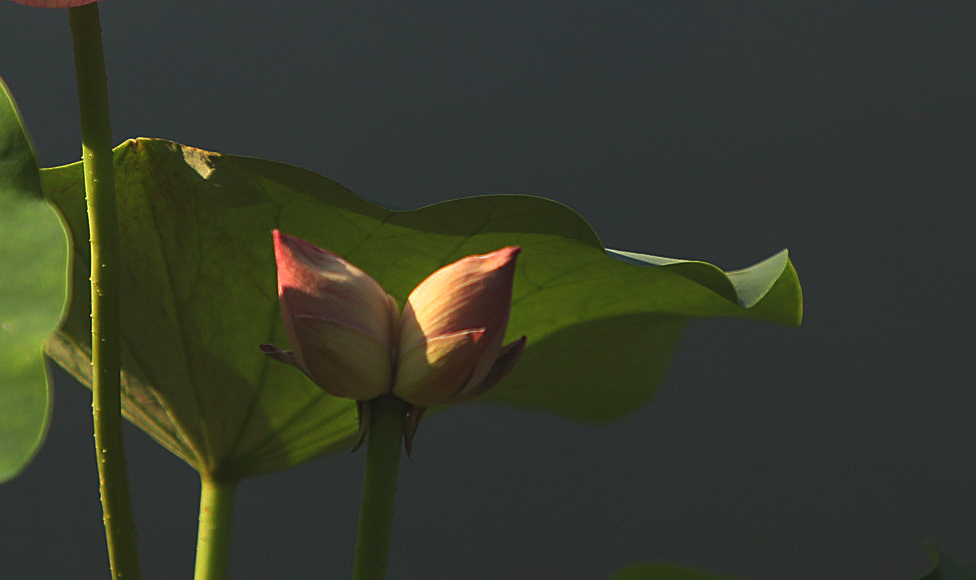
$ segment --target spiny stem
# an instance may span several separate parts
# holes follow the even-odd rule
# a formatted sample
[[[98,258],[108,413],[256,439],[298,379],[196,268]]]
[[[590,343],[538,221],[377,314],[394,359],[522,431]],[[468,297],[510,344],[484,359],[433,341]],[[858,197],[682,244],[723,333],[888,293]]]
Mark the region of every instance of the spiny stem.
[[[93,421],[97,464],[108,554],[113,578],[117,580],[138,580],[140,576],[134,523],[132,515],[122,438],[120,391],[119,273],[119,240],[107,86],[98,4],[92,3],[69,9],[69,16],[78,89],[85,183],[91,242],[92,358]]]
[[[232,525],[233,498],[237,481],[223,481],[201,473],[201,492],[199,516],[199,526],[194,580],[225,580],[227,576]]]
[[[366,402],[369,407],[369,427],[367,455],[355,559],[354,580],[384,580],[386,576],[394,509],[397,476],[400,459],[404,421],[409,405],[393,395],[385,395]]]

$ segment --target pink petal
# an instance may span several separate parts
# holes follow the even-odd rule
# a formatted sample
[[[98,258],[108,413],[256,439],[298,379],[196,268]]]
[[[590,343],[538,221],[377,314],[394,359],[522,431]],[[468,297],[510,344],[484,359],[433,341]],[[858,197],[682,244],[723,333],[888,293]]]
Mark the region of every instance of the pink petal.
[[[392,387],[393,339],[398,324],[396,304],[371,277],[338,256],[299,239],[274,230],[274,237],[278,279],[278,289],[283,319],[295,358],[319,386],[334,394],[362,400],[376,395],[377,386],[386,376],[385,393]],[[355,376],[368,381],[358,387],[350,382]],[[328,377],[329,372],[337,372],[342,378]]]
[[[356,329],[334,321],[300,316],[295,322],[295,343],[301,344],[305,355],[301,360],[302,368],[318,386],[335,396],[361,400],[368,400],[389,392],[392,384],[392,368],[388,341],[379,341]]]

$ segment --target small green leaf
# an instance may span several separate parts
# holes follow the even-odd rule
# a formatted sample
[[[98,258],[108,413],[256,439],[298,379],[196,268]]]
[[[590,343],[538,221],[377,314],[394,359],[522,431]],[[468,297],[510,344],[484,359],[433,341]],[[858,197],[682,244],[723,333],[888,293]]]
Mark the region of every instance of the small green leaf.
[[[728,275],[705,263],[672,261],[652,266],[658,258],[634,254],[609,256],[588,224],[571,210],[553,201],[528,196],[490,196],[455,200],[412,211],[395,212],[370,204],[328,179],[305,170],[268,161],[222,155],[159,140],[133,140],[115,149],[123,257],[124,410],[129,418],[199,470],[238,477],[284,468],[349,445],[356,429],[354,403],[325,395],[297,370],[264,357],[257,345],[269,343],[288,348],[278,309],[271,230],[276,228],[339,254],[374,277],[400,304],[414,287],[437,268],[465,256],[520,245],[508,340],[527,334],[529,344],[512,374],[485,396],[483,400],[555,412],[584,421],[612,421],[636,409],[652,397],[687,320],[705,317],[741,317],[793,325],[800,319],[800,286],[784,251],[751,269]],[[77,164],[44,171],[44,186],[70,224],[75,268],[71,312],[48,350],[52,357],[84,382],[89,380],[88,256],[81,167]]]
[[[630,567],[612,576],[610,580],[738,580],[731,577],[719,576],[690,570],[673,566],[660,564],[642,564]]]
[[[65,303],[67,255],[66,237],[58,216],[43,197],[36,158],[15,103],[5,83],[0,78],[0,233],[0,267],[3,273],[0,277],[0,483],[14,477],[28,464],[43,440],[50,412],[50,395],[43,359],[43,343],[56,328]]]
[[[927,546],[928,550],[934,566],[933,570],[917,580],[976,580],[976,565],[968,564],[964,564],[950,555],[940,550],[934,546]]]

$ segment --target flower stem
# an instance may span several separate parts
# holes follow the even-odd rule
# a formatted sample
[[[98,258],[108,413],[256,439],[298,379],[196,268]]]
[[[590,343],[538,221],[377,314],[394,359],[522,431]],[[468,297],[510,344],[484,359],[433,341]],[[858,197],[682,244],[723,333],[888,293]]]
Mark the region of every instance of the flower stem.
[[[120,387],[119,278],[119,241],[106,76],[98,4],[92,3],[69,9],[69,16],[78,89],[86,194],[88,208],[91,248],[92,348],[93,373],[92,377],[94,434],[106,539],[112,575],[114,579],[137,580],[140,576],[134,523],[132,515],[122,438]]]
[[[355,559],[354,580],[385,580],[393,519],[397,476],[400,459],[404,421],[409,405],[393,395],[385,395],[366,402],[369,406],[369,427],[367,455]]]
[[[227,576],[232,525],[233,497],[237,482],[220,480],[201,473],[201,493],[199,515],[199,525],[194,580],[225,580]]]

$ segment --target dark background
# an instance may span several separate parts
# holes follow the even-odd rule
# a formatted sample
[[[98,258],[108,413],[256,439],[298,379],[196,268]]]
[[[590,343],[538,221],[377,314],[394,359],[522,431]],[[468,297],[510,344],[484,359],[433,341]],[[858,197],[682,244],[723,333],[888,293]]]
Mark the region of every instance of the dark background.
[[[284,161],[326,174],[371,200],[399,209],[475,194],[523,193],[547,196],[572,206],[590,221],[607,246],[742,267],[789,246],[804,287],[807,317],[799,330],[731,320],[692,323],[657,401],[616,425],[596,428],[521,410],[471,405],[431,418],[419,433],[415,461],[402,468],[390,579],[554,578],[599,580],[638,560],[670,562],[757,580],[845,578],[908,580],[928,570],[923,542],[933,541],[963,559],[976,560],[976,446],[973,425],[974,289],[976,4],[970,1],[495,1],[491,2],[104,0],[102,7],[116,138],[162,136],[207,149]],[[59,383],[48,443],[23,475],[0,488],[0,576],[7,578],[102,578],[106,564],[92,455],[87,390]],[[246,481],[239,487],[231,578],[349,578],[363,456],[340,453],[285,472]],[[17,96],[44,166],[78,159],[77,115],[66,12],[0,4],[0,70]],[[165,580],[191,577],[198,486],[194,472],[132,428],[127,439],[145,579]]]

